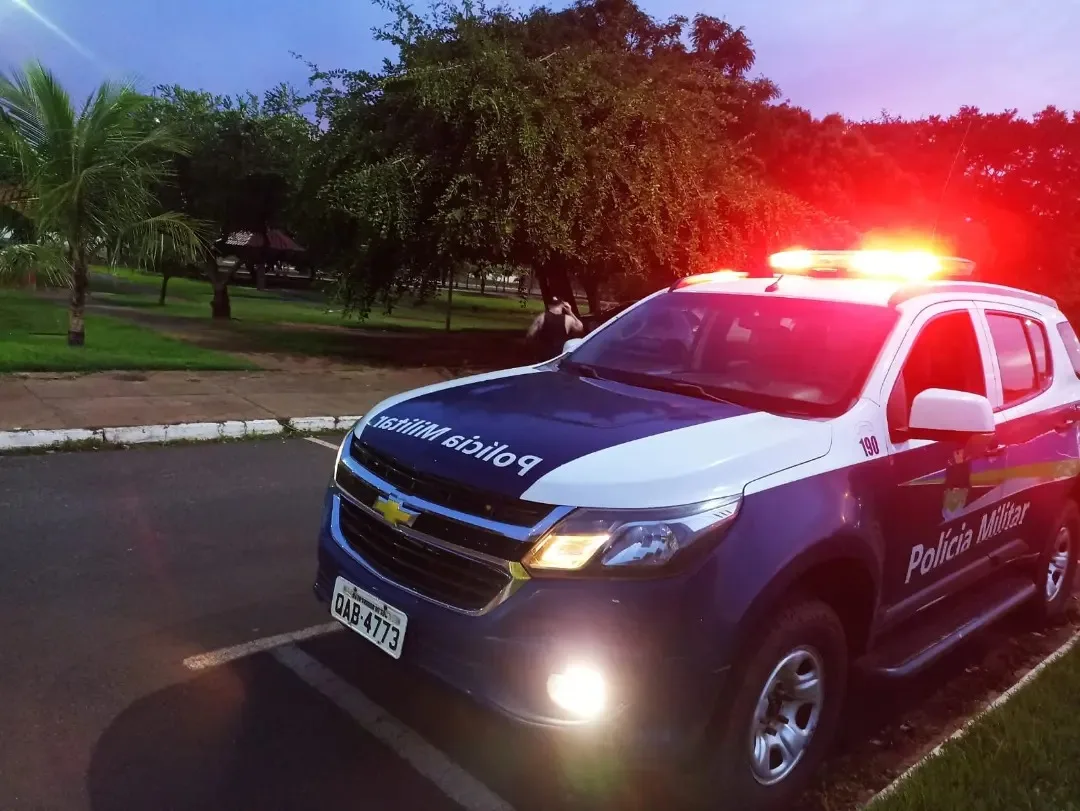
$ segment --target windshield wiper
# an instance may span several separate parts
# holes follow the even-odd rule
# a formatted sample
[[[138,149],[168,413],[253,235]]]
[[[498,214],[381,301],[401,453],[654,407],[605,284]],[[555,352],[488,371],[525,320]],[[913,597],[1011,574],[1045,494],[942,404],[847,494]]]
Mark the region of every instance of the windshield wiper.
[[[580,377],[595,379],[604,379],[599,373],[595,367],[569,360],[566,360],[562,365],[572,372],[576,374]]]
[[[661,378],[647,374],[643,376],[650,382],[642,384],[649,388],[676,393],[685,394],[712,401],[728,404],[736,404],[732,400],[721,397],[699,384],[668,378]]]

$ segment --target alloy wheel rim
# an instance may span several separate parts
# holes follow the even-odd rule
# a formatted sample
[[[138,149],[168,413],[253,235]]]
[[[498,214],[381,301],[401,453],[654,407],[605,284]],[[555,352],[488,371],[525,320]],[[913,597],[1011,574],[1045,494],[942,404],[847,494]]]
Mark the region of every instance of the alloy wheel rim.
[[[1055,539],[1053,549],[1047,569],[1046,598],[1048,602],[1052,601],[1057,598],[1063,588],[1071,554],[1071,534],[1068,527],[1063,526],[1059,530]]]
[[[762,785],[775,785],[788,777],[802,759],[818,726],[824,699],[824,670],[820,653],[808,646],[802,646],[785,655],[770,674],[759,696],[750,728],[749,743],[750,764],[755,780]]]

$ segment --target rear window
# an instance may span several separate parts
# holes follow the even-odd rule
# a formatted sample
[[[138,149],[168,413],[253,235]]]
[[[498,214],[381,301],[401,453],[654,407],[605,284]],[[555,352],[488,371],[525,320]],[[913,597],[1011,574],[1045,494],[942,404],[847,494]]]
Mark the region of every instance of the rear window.
[[[1063,342],[1072,367],[1075,374],[1080,378],[1080,341],[1070,323],[1066,322],[1061,322],[1057,324],[1057,330]]]
[[[568,357],[568,370],[580,364],[603,376],[646,387],[671,388],[673,383],[698,385],[705,394],[763,409],[827,416],[844,412],[856,397],[882,344],[896,322],[897,314],[892,308],[844,302],[798,299],[782,296],[679,292],[664,294],[648,300],[588,340]]]
[[[1032,354],[1023,320],[1016,316],[993,313],[986,315],[1000,372],[1004,406],[1025,398],[1038,390],[1038,382]]]

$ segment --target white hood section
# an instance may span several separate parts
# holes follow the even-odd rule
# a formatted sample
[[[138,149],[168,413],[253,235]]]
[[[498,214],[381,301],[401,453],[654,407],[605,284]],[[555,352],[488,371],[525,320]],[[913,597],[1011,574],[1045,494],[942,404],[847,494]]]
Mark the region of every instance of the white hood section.
[[[526,500],[571,506],[605,508],[653,508],[691,504],[741,493],[749,481],[825,456],[830,451],[832,432],[829,422],[757,412],[652,435],[591,453],[564,464],[538,479],[520,496]]]

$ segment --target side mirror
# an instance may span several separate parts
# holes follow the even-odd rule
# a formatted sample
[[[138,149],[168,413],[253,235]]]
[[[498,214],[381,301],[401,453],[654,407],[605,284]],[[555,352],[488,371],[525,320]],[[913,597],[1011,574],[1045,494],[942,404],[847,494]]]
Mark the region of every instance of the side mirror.
[[[580,338],[574,338],[566,341],[563,346],[563,354],[569,353],[576,349],[584,340]]]
[[[910,439],[953,440],[966,439],[973,435],[994,434],[995,426],[992,406],[986,397],[965,392],[942,389],[927,389],[916,396],[912,404],[907,433]]]

